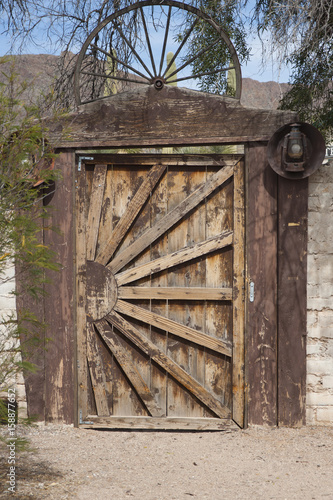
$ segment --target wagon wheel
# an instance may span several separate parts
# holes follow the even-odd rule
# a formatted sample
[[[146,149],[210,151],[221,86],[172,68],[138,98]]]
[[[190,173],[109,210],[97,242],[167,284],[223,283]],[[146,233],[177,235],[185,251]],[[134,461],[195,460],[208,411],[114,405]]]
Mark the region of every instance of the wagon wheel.
[[[179,85],[184,83],[197,90],[204,88],[201,83],[205,80],[210,82],[210,89],[216,85],[215,93],[224,93],[239,100],[241,93],[241,73],[239,61],[234,47],[226,33],[214,20],[197,8],[172,0],[145,0],[118,11],[108,17],[95,28],[84,43],[77,60],[74,85],[76,101],[77,105],[107,97],[139,85],[150,85],[160,90],[166,85]],[[203,23],[208,23],[209,42],[203,47],[198,37]],[[209,53],[212,63],[210,68],[206,68],[201,57]]]

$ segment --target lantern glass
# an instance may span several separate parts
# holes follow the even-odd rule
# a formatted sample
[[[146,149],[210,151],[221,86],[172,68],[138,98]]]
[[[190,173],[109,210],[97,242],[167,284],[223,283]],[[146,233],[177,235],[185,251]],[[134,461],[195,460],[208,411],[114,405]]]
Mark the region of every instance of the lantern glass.
[[[302,140],[294,139],[293,139],[289,141],[288,148],[288,155],[293,158],[301,158],[303,153]]]
[[[304,152],[303,147],[303,140],[302,135],[298,127],[297,126],[293,126],[288,139],[287,153],[290,158],[294,160],[301,160]]]

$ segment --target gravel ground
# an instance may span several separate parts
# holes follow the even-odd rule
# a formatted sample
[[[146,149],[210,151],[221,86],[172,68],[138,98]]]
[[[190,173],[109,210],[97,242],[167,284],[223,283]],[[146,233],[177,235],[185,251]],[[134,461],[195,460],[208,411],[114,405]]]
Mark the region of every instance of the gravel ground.
[[[87,500],[102,499],[169,500],[208,499],[212,500],[245,499],[333,499],[333,428],[309,427],[298,429],[251,428],[243,431],[207,432],[182,432],[122,431],[79,429],[68,426],[47,425],[25,429],[18,426],[17,435],[26,437],[34,451],[16,453],[16,490],[14,494],[6,492],[8,468],[8,447],[1,447],[1,498],[30,499],[74,499]]]

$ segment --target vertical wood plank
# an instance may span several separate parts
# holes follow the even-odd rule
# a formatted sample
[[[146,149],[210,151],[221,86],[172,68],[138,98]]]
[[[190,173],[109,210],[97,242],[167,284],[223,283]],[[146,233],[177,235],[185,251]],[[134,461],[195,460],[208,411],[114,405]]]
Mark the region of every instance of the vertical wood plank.
[[[133,196],[133,191],[135,186],[131,185],[132,179],[131,173],[128,167],[121,165],[113,165],[113,181],[114,185],[112,190],[113,198],[112,202],[113,212],[112,225],[113,223],[113,231],[115,230],[119,222],[126,212],[129,201]],[[128,247],[133,240],[129,232],[127,233],[118,247],[113,256],[113,259],[126,248]],[[135,173],[135,166],[133,170]]]
[[[233,230],[233,184],[231,177],[230,181],[216,192],[209,196],[206,201],[206,238],[217,235],[226,230]],[[232,368],[230,358],[224,357],[206,349],[205,364],[205,386],[209,390],[225,404],[229,408],[231,408],[232,400]],[[206,332],[212,336],[218,338],[232,342],[232,305],[214,301],[206,301]],[[227,249],[211,254],[206,257],[206,287],[232,287],[232,248]],[[208,168],[207,177],[214,174],[215,169]]]
[[[23,327],[27,329],[27,332],[31,332],[33,336],[37,335],[40,343],[38,347],[29,340],[30,335],[23,331],[20,336],[22,360],[33,363],[37,369],[35,373],[29,372],[24,376],[27,404],[27,409],[28,417],[33,417],[40,421],[44,421],[45,415],[45,397],[44,393],[45,383],[45,341],[46,331],[42,326],[38,331],[36,326],[23,323]],[[26,310],[33,314],[43,324],[45,320],[44,315],[44,304],[43,300],[34,298],[24,292],[24,285],[19,278],[16,281],[16,306],[18,319],[22,320]],[[40,231],[37,236],[37,244],[44,244],[43,218],[39,222]],[[35,212],[40,213],[43,208],[43,203],[41,199],[35,206]],[[16,264],[16,275],[20,277],[20,269]]]
[[[183,168],[179,168],[169,167],[168,176],[168,213],[189,195],[190,186],[190,172]],[[191,416],[191,397],[178,382],[169,377],[168,382],[167,400],[168,404],[167,411],[167,416]],[[188,372],[189,350],[187,343],[178,341],[178,338],[168,334],[168,347],[167,352],[168,356]],[[171,229],[168,234],[168,254],[186,246],[187,240],[187,220],[182,220],[179,224]],[[186,324],[186,315],[183,302],[178,301],[169,301],[168,314],[169,319],[180,322],[182,324]],[[186,286],[186,277],[184,268],[174,268],[168,274],[168,286]]]
[[[247,366],[248,404],[248,423],[260,425],[276,425],[277,421],[277,176],[269,166],[267,160],[265,143],[251,143],[246,149],[246,166],[248,178],[246,239],[247,243],[247,273],[248,281],[254,282],[254,302],[248,302],[247,317]]]
[[[149,167],[141,167],[137,165],[130,169],[127,164],[122,166],[114,167],[114,186],[113,190],[114,198],[113,202],[114,222],[114,231],[117,230],[118,224],[122,224],[124,219],[128,219],[128,213],[131,203],[146,176],[149,171]],[[131,385],[116,357],[113,364],[114,375],[113,380],[113,415],[147,415],[147,410]],[[146,229],[150,227],[150,202],[149,198],[143,205],[142,209],[128,229],[119,246],[118,251],[121,251],[135,241]],[[150,387],[150,364],[142,353],[133,348],[120,335],[119,340],[124,349],[126,349],[130,362],[134,364],[146,384]],[[139,264],[148,262],[150,259],[150,251],[148,247],[139,257],[128,264],[128,268]],[[138,321],[133,320],[137,328],[148,337],[150,336],[150,327]],[[143,307],[149,308],[149,302],[143,301],[139,304]]]
[[[49,274],[50,282],[46,287],[47,294],[45,298],[45,321],[48,326],[47,335],[51,341],[45,353],[45,421],[72,423],[74,418],[74,394],[73,390],[74,382],[74,333],[73,301],[74,289],[73,258],[74,254],[73,229],[73,198],[71,194],[73,190],[74,152],[61,152],[56,161],[55,168],[61,170],[62,180],[58,181],[52,201],[47,222],[59,230],[58,232],[50,231],[44,231],[44,241],[55,253],[58,261],[62,266],[60,272]]]
[[[108,347],[113,353],[129,381],[130,381],[141,401],[144,405],[151,416],[158,417],[166,416],[165,415],[157,403],[148,386],[142,378],[135,365],[129,358],[128,353],[128,349],[124,348],[118,335],[115,335],[111,328],[106,321],[101,321],[96,326],[100,334]]]
[[[244,349],[245,319],[245,224],[244,217],[245,201],[244,178],[244,162],[240,161],[234,168],[234,232],[233,255],[233,373],[232,377],[233,393],[233,419],[242,429],[244,426],[244,367],[245,353]]]
[[[97,253],[105,246],[108,239],[113,230],[113,212],[114,190],[115,185],[114,180],[114,175],[113,166],[110,164],[107,169],[105,183],[104,194],[101,211],[101,216],[100,221],[98,238],[97,243]]]
[[[151,216],[150,212],[151,206],[150,196],[148,194],[137,216],[129,228],[126,234],[128,239],[128,244],[131,244],[150,228]],[[126,211],[123,217],[119,222],[121,224],[124,218],[128,218],[128,212],[131,212],[131,202],[135,198],[151,169],[151,167],[136,165],[135,168],[130,170],[130,185],[132,193],[131,198],[128,197],[128,203]],[[150,389],[151,383],[151,368],[149,360],[141,353],[134,349],[128,351],[133,363],[143,379]],[[129,265],[139,266],[150,261],[150,249],[148,248],[135,259]],[[150,326],[139,321],[136,324],[136,328],[142,332],[148,338],[150,338]],[[135,301],[135,304],[144,308],[150,309],[150,301],[146,300]],[[140,398],[137,399],[140,404],[135,411],[140,411],[143,416],[147,411]],[[146,277],[136,282],[137,287],[142,283],[149,284],[150,278]],[[126,344],[123,345],[126,349]],[[135,396],[137,397],[136,391]]]
[[[205,240],[206,234],[206,213],[205,204],[201,203],[188,218],[187,227],[187,245],[190,246]],[[205,349],[198,346],[191,346],[188,350],[188,373],[200,383],[204,388],[205,378]],[[186,325],[201,332],[205,332],[205,302],[200,300],[185,302]],[[192,288],[206,285],[205,273],[206,271],[206,263],[204,258],[193,262],[190,261],[186,267],[186,286]],[[191,173],[191,190],[193,191],[198,187],[206,182],[206,167],[198,168]],[[205,408],[192,403],[191,414],[194,417],[200,417],[205,415]]]
[[[196,171],[188,167],[176,168],[170,167],[168,173],[168,208],[169,212],[190,194],[204,184],[205,178],[205,171]],[[203,408],[180,384],[169,377],[168,382],[168,416],[203,416]],[[192,214],[189,214],[168,232],[168,254],[187,246],[194,239],[198,238],[201,228],[194,227],[195,221],[199,222],[204,213],[200,211],[199,207],[195,207]],[[168,334],[168,355],[189,374],[195,378],[198,374],[192,373],[197,371],[197,360],[191,344],[170,334]],[[196,278],[192,274],[197,264],[188,264],[181,266],[176,266],[168,274],[168,286],[189,286],[191,279],[195,282]],[[182,301],[169,301],[169,318],[182,324],[188,324],[192,321],[189,315],[191,307]]]
[[[166,173],[151,196],[151,228],[155,225],[166,215],[168,206],[168,187],[167,182],[168,174]],[[151,389],[158,403],[166,415],[167,412],[167,393],[168,373],[161,368],[157,363],[151,362]],[[164,256],[168,253],[168,236],[166,233],[159,241],[152,244],[150,250],[150,256],[151,260]],[[151,326],[151,340],[162,352],[167,353],[168,332],[161,332],[158,328]],[[151,311],[168,318],[168,301],[151,300]],[[167,278],[168,270],[160,273],[151,275],[150,283],[151,287],[166,287],[168,283]]]
[[[92,386],[95,398],[95,403],[98,416],[107,416],[110,414],[108,404],[106,390],[106,382],[103,363],[99,351],[94,327],[92,323],[87,324],[87,339],[88,343],[87,348],[87,356]]]
[[[129,203],[126,212],[118,224],[115,230],[110,234],[105,246],[106,247],[101,247],[101,251],[98,254],[96,260],[105,265],[111,258],[114,252],[125,235],[129,230],[133,222],[146,202],[151,192],[165,170],[165,166],[157,164],[150,169],[144,177],[142,182],[135,194]]]
[[[77,376],[78,406],[77,410],[79,419],[80,411],[84,420],[88,413],[88,382],[87,357],[87,342],[86,319],[86,219],[87,215],[86,190],[86,174],[84,165],[81,171],[76,170],[75,185],[75,233],[76,247],[75,251],[76,257],[76,332],[77,354]]]
[[[306,393],[306,316],[307,306],[306,302],[307,288],[307,221],[308,199],[308,179],[294,181],[278,177],[278,212],[279,216],[278,233],[278,338],[278,425],[296,427],[305,425]]]
[[[94,260],[95,256],[99,231],[100,220],[103,200],[107,169],[107,164],[96,164],[94,171],[94,175],[90,199],[90,203],[86,231],[86,246],[87,260]]]
[[[106,213],[101,214],[103,218],[108,224],[102,224],[101,230],[99,235],[100,241],[106,241],[111,231],[114,230],[126,211],[129,199],[133,196],[133,186],[131,184],[131,173],[128,168],[121,165],[113,165],[112,168],[111,180],[107,182],[108,196],[110,196],[110,204],[106,203]],[[134,408],[139,408],[133,390],[125,376],[116,358],[109,351],[105,354],[105,358],[111,359],[111,373],[109,386],[112,387],[112,415],[133,415]],[[126,235],[122,243],[126,248],[129,235]]]

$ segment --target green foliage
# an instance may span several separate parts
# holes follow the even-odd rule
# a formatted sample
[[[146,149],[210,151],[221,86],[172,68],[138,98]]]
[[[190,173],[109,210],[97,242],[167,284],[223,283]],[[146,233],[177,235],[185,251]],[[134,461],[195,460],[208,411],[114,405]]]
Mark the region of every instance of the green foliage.
[[[332,51],[328,52],[320,43],[315,53],[305,49],[291,57],[294,70],[292,74],[292,88],[283,98],[280,105],[281,109],[290,109],[297,110],[302,121],[311,123],[325,135],[329,135],[333,129],[333,87],[332,83],[333,75],[333,55]]]
[[[205,11],[223,28],[233,42],[241,63],[246,62],[250,56],[246,41],[247,35],[256,33],[264,40],[262,48],[262,61],[271,61],[271,56],[283,64],[288,58],[294,69],[290,82],[294,86],[283,101],[282,107],[299,111],[301,119],[312,122],[323,131],[328,131],[333,128],[332,101],[333,0],[187,0],[186,3]],[[133,4],[133,0],[86,1],[64,2],[57,0],[51,0],[45,3],[23,0],[2,0],[0,4],[2,30],[6,33],[24,49],[27,42],[32,41],[39,43],[43,40],[53,49],[61,48],[70,57],[70,49],[75,52],[81,47],[88,34],[101,22],[116,11]],[[206,73],[230,62],[230,55],[227,49],[217,45],[193,63],[193,70],[197,73]],[[228,80],[226,72],[215,75],[207,75],[200,78],[201,89],[211,92],[233,94],[233,89]],[[56,90],[67,103],[71,102],[67,94],[72,98],[69,91],[74,59],[64,55],[62,72],[55,85]],[[193,56],[196,50],[200,50],[214,37],[213,28],[205,22],[200,22],[195,29],[188,55]],[[125,32],[134,46],[143,37],[140,28],[141,17],[135,11],[128,16]],[[194,18],[188,13],[186,22],[179,30],[179,40],[183,39]],[[125,60],[130,54],[121,53],[120,47],[117,52],[120,59]],[[156,0],[156,4],[164,4]]]
[[[217,0],[203,0],[200,5],[200,9],[211,17],[224,31],[228,35],[234,46],[241,63],[248,60],[249,56],[249,51],[246,41],[246,33],[239,19],[237,19],[237,0],[222,3]],[[193,74],[202,74],[211,72],[218,68],[227,68],[232,65],[231,53],[226,44],[222,43],[217,43],[192,62],[192,66]],[[187,57],[191,57],[212,44],[217,40],[217,31],[211,24],[201,19],[196,25],[193,31],[193,35],[190,39],[189,47]],[[235,90],[229,83],[227,70],[221,72],[200,77],[199,82],[200,89],[203,91],[220,94],[234,95]],[[187,30],[192,25],[194,18],[193,14],[188,14],[186,25]],[[179,42],[183,39],[186,31],[185,30],[178,36]]]
[[[268,35],[273,48],[276,48],[280,60],[288,61],[292,68],[290,81],[291,89],[284,97],[280,105],[281,109],[291,109],[297,111],[302,121],[310,122],[315,126],[325,135],[331,135],[333,128],[333,89],[332,85],[333,71],[333,0],[295,0],[291,2],[286,0],[256,0],[252,23],[256,25],[258,33]]]
[[[238,146],[232,145],[212,145],[204,146],[189,146],[175,147],[174,150],[175,153],[184,154],[221,154],[235,154]]]
[[[43,244],[41,229],[43,220],[47,215],[46,210],[43,206],[44,190],[56,180],[59,175],[53,169],[55,156],[46,139],[47,132],[44,128],[38,107],[29,107],[21,101],[22,93],[26,87],[26,83],[20,83],[13,67],[7,74],[1,71],[6,83],[0,86],[0,266],[0,285],[13,295],[23,294],[35,301],[44,293],[44,285],[47,281],[45,271],[58,269],[53,252]],[[3,391],[18,371],[33,371],[35,367],[31,359],[38,349],[44,348],[45,339],[41,340],[45,325],[28,310],[20,312],[19,318],[14,314],[3,314],[0,318],[0,386]],[[1,64],[9,60],[3,58],[0,62],[0,72]]]

